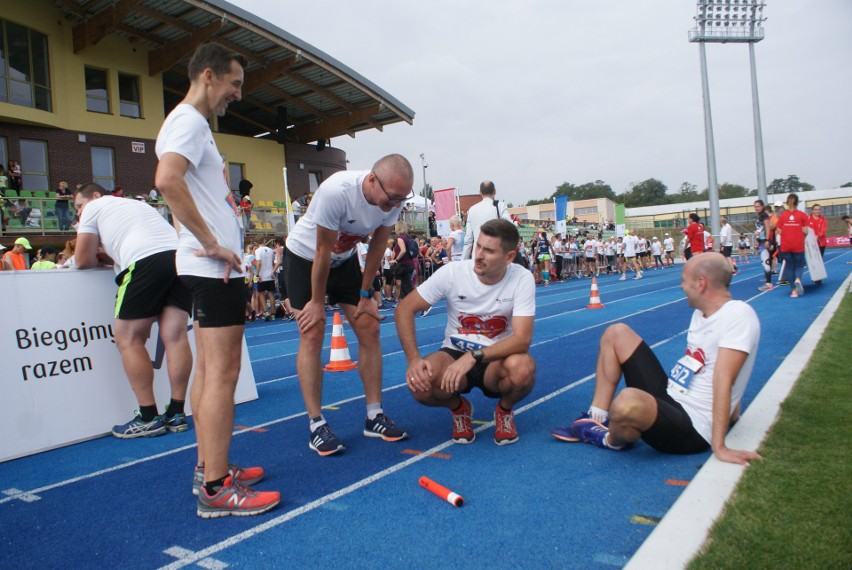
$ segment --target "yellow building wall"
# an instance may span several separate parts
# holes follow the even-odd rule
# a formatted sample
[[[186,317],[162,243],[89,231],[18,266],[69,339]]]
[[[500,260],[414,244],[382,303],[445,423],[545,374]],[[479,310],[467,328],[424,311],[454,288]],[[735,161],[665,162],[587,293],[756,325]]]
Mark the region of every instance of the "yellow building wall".
[[[148,49],[119,36],[109,34],[96,45],[87,47],[77,54],[73,52],[73,23],[64,19],[48,0],[0,0],[0,17],[44,34],[48,37],[48,44],[53,112],[48,112],[13,104],[0,102],[0,119],[87,133],[98,133],[121,136],[131,139],[155,139],[165,117],[161,75],[148,76]],[[285,164],[284,146],[272,141],[214,133],[218,148],[228,162],[245,164],[245,177],[253,183],[252,201],[284,201],[283,168]],[[86,111],[85,66],[108,70],[110,114]],[[141,119],[124,117],[119,114],[118,72],[139,77]]]
[[[245,178],[252,182],[251,199],[256,206],[259,201],[284,201],[284,186],[283,169],[285,162],[284,146],[268,140],[261,140],[231,135],[215,134],[216,143],[220,152],[229,163],[240,163],[245,165],[244,172]]]

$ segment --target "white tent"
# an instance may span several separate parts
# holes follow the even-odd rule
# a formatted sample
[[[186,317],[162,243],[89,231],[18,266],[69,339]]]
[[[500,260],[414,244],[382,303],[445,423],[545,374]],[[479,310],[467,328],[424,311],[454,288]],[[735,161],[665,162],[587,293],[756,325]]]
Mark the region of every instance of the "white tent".
[[[432,201],[427,198],[423,196],[418,195],[408,200],[406,204],[409,210],[418,210],[422,211],[427,209],[432,210],[433,206]]]

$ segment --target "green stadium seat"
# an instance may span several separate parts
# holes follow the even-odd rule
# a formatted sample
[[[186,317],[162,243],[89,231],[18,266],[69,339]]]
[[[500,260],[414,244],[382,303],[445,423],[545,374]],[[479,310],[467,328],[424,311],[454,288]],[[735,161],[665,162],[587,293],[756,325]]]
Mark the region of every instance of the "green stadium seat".
[[[47,192],[45,191],[34,191],[33,193],[33,197],[36,198],[47,198]]]
[[[6,189],[4,193],[5,197],[9,198],[18,197],[18,193],[17,190],[11,189]]]
[[[31,191],[27,190],[21,190],[18,195],[21,197],[33,197],[33,195]]]

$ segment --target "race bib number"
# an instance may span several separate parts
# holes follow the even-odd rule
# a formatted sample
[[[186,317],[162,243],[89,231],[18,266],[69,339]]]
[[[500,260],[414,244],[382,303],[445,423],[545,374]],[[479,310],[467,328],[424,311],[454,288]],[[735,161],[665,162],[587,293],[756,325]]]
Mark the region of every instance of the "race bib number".
[[[450,337],[450,341],[457,350],[467,352],[476,349],[481,349],[491,344],[486,337],[479,335],[454,335]]]
[[[685,355],[680,359],[671,370],[669,374],[668,383],[669,387],[682,394],[688,393],[694,375],[700,371],[703,366],[701,362],[689,355]]]

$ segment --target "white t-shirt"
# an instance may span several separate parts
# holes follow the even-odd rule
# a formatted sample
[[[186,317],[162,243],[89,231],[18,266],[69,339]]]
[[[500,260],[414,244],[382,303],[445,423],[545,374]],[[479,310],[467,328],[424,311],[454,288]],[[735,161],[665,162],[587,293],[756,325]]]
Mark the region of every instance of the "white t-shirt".
[[[734,383],[731,393],[730,412],[734,410],[741,400],[753,367],[760,337],[760,323],[753,308],[743,301],[731,300],[707,319],[700,310],[694,311],[688,331],[686,354],[684,358],[691,357],[702,367],[696,373],[690,374],[681,364],[682,359],[675,364],[669,374],[668,394],[682,405],[689,416],[696,431],[707,441],[711,443],[712,427],[713,376],[720,347],[746,352],[748,355]],[[687,391],[671,379],[676,376],[691,376]]]
[[[584,246],[584,254],[586,258],[594,258],[595,254],[596,246],[596,241],[590,238],[585,241]]]
[[[492,345],[512,334],[511,318],[515,316],[535,316],[535,283],[532,274],[516,264],[508,264],[506,273],[499,283],[492,285],[484,285],[474,273],[474,260],[466,260],[456,263],[451,263],[435,273],[417,289],[422,298],[432,306],[441,299],[446,299],[448,320],[442,347],[465,351]]]
[[[287,238],[287,247],[289,251],[307,260],[313,260],[316,254],[317,234],[317,226],[337,231],[338,236],[331,252],[331,267],[339,266],[355,253],[356,245],[366,236],[381,226],[392,226],[398,220],[402,205],[385,212],[378,207],[368,203],[363,192],[363,181],[371,171],[342,171],[334,174],[322,183],[310,204],[306,213],[298,221]]]
[[[635,249],[637,253],[642,253],[646,252],[646,243],[645,239],[640,237],[636,236],[635,241]]]
[[[506,206],[502,202],[498,202],[498,206],[495,206],[493,197],[485,197],[480,202],[469,208],[467,215],[467,227],[465,233],[463,259],[471,259],[481,225],[490,220],[500,218],[511,221],[511,217]]]
[[[669,237],[666,237],[663,242],[665,252],[672,252],[674,249],[674,242],[673,238]]]
[[[258,272],[258,277],[259,281],[272,281],[274,278],[273,270],[274,266],[274,250],[266,246],[259,246],[255,252],[255,259],[259,262],[260,266]]]
[[[636,236],[632,235],[625,235],[623,241],[624,253],[625,257],[636,257],[636,248],[638,240]]]
[[[465,231],[461,229],[457,229],[452,231],[449,236],[454,239],[450,253],[452,261],[458,261],[462,260],[465,246]]]
[[[174,228],[150,206],[140,201],[110,196],[103,196],[88,203],[85,207],[77,228],[78,233],[94,234],[98,237],[105,251],[115,262],[114,268],[116,275],[135,262],[160,252],[178,249],[178,236]]]
[[[383,260],[382,269],[387,270],[391,268],[390,261],[393,257],[393,250],[390,248],[386,248],[384,253]]]
[[[220,245],[239,255],[243,248],[243,232],[239,219],[239,210],[227,182],[225,164],[219,152],[207,121],[196,108],[188,104],[179,104],[165,120],[156,140],[156,154],[160,160],[166,153],[175,153],[184,157],[189,163],[185,178],[191,195],[200,214]],[[213,258],[196,256],[195,251],[202,249],[200,241],[181,223],[176,263],[179,274],[213,278],[224,278],[224,263]],[[231,277],[238,277],[242,275],[239,267],[231,270]]]
[[[725,224],[720,231],[720,238],[721,246],[726,247],[733,247],[732,234],[732,228],[729,224]]]
[[[661,255],[661,247],[659,241],[652,241],[651,248],[652,255],[657,256]]]

